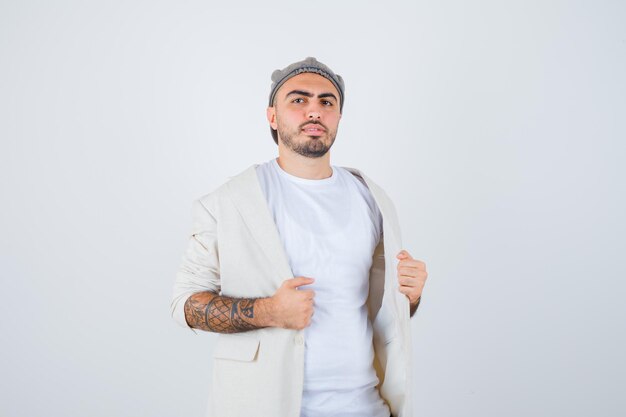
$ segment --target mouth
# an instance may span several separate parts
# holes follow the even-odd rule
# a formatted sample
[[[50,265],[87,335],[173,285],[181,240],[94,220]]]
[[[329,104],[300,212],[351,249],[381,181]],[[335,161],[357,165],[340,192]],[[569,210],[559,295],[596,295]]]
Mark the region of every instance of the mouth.
[[[322,126],[315,124],[308,124],[303,127],[302,131],[306,133],[308,135],[317,136],[322,135],[325,131],[325,130]]]

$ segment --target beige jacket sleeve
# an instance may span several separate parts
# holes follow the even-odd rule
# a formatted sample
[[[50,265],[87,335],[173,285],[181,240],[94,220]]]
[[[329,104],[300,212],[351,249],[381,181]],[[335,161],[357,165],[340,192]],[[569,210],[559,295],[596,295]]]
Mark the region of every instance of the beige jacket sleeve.
[[[219,294],[220,286],[219,260],[217,234],[217,222],[215,218],[203,204],[200,200],[195,200],[192,205],[193,224],[187,247],[176,275],[171,304],[171,313],[174,320],[182,326],[188,328],[197,334],[195,330],[189,326],[185,318],[184,305],[189,296],[198,292],[211,291]]]

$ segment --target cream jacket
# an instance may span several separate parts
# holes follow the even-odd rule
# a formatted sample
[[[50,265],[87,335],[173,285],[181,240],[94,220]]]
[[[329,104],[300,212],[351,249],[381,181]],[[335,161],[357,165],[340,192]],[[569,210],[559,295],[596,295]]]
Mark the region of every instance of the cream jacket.
[[[272,296],[285,279],[294,277],[256,173],[258,164],[254,164],[210,193],[193,202],[193,225],[188,245],[176,277],[171,305],[172,316],[180,325],[196,332],[186,322],[184,308],[186,299],[195,292],[212,291],[228,297],[258,298]],[[298,417],[300,413],[304,365],[304,331],[271,327],[233,334],[218,334],[212,354],[213,370],[208,401],[208,417],[236,417],[252,415],[260,417]],[[375,199],[383,218],[383,238],[375,250],[369,278],[370,282],[368,309],[373,326],[373,339],[375,354],[374,366],[380,381],[379,390],[382,398],[389,404],[393,417],[412,417],[411,386],[411,336],[408,298],[398,291],[396,254],[403,248],[395,206],[383,190],[358,169],[345,167],[367,186]]]

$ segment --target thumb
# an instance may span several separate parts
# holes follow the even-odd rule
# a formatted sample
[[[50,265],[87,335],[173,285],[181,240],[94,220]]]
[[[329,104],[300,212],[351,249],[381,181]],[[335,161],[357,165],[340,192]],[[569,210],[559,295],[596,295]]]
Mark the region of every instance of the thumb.
[[[297,288],[297,287],[313,283],[314,279],[312,278],[300,276],[291,279],[287,281],[288,283],[288,287],[293,288]]]
[[[395,256],[399,259],[412,259],[412,258],[407,251],[403,249]]]

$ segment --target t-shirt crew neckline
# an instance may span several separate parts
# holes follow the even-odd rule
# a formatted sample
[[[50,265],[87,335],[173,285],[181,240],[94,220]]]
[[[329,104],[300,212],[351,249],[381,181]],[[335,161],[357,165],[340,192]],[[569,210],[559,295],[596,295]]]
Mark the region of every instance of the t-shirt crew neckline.
[[[331,184],[335,182],[338,176],[336,167],[331,165],[332,172],[331,176],[326,178],[320,179],[308,179],[295,176],[287,172],[281,168],[277,161],[277,158],[272,159],[272,164],[277,172],[285,178],[293,182],[308,185],[327,185]]]

